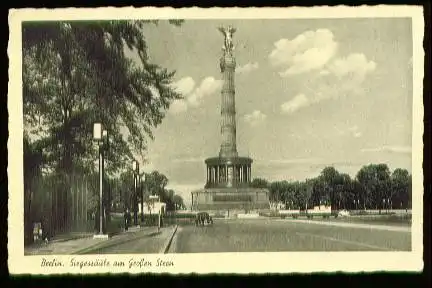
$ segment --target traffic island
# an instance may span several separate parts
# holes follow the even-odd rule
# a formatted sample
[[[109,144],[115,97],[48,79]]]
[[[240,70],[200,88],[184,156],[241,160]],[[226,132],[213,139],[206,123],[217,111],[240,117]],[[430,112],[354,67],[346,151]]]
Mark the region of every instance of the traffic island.
[[[109,239],[109,235],[107,234],[95,234],[93,237],[93,239],[98,239],[105,240],[103,239],[107,240]]]

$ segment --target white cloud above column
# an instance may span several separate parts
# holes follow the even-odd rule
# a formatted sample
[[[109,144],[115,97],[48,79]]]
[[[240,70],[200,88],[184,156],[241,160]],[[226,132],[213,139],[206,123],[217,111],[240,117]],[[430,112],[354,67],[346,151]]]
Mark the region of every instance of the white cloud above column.
[[[319,29],[315,31],[307,31],[297,36],[293,40],[282,38],[274,43],[274,48],[269,56],[270,63],[274,66],[280,69],[279,73],[282,77],[286,77],[290,75],[303,73],[318,69],[324,66],[337,52],[338,44],[334,39],[333,33],[327,29]]]
[[[210,95],[214,94],[218,92],[222,86],[222,80],[215,79],[215,78],[211,76],[204,78],[198,86],[195,85],[195,82],[192,77],[185,77],[179,80],[173,84],[177,92],[181,94],[185,98],[173,101],[170,107],[170,113],[175,114],[181,113],[186,111],[190,107],[199,107],[204,98]]]

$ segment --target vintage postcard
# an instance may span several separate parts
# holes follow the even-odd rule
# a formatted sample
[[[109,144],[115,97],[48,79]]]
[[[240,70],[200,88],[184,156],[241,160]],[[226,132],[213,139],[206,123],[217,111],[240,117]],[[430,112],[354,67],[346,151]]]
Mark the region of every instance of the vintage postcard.
[[[177,273],[272,273],[402,271],[422,271],[423,267],[423,118],[424,24],[422,7],[413,6],[337,7],[300,8],[162,8],[18,9],[9,12],[9,77],[8,110],[9,114],[8,169],[9,185],[8,262],[10,274]]]

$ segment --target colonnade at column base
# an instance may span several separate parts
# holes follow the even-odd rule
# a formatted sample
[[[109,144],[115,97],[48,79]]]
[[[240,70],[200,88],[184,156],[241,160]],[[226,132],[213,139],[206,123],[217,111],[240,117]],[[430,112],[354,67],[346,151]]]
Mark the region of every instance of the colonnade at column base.
[[[212,158],[208,158],[205,162],[207,166],[207,178],[205,188],[226,188],[235,187],[242,188],[249,187],[252,178],[251,167],[252,163],[252,159],[248,157],[214,157]]]

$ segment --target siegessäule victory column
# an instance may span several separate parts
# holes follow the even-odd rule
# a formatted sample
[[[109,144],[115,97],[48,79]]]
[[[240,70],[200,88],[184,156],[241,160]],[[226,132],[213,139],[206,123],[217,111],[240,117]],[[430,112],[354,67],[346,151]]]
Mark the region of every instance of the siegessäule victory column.
[[[250,187],[252,175],[251,171],[252,159],[248,157],[239,157],[237,152],[236,135],[235,83],[234,80],[236,61],[234,55],[233,35],[237,30],[229,25],[227,28],[220,27],[219,30],[224,36],[223,54],[220,60],[220,67],[222,75],[223,83],[221,94],[221,128],[222,142],[220,148],[219,156],[206,159],[205,161],[207,168],[207,179],[205,188],[192,192],[192,209],[197,210],[205,210],[209,211],[220,210],[242,211],[243,213],[248,211],[269,208],[268,189],[259,189]]]

